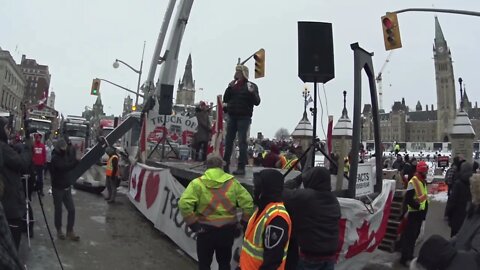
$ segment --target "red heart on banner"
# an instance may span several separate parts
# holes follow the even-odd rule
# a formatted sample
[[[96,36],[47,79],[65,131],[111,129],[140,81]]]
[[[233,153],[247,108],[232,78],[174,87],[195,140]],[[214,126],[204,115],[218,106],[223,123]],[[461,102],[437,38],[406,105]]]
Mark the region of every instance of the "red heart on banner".
[[[159,175],[152,172],[151,172],[148,177],[147,182],[145,188],[146,200],[146,204],[148,210],[151,206],[152,206],[156,199],[159,191],[160,176]]]

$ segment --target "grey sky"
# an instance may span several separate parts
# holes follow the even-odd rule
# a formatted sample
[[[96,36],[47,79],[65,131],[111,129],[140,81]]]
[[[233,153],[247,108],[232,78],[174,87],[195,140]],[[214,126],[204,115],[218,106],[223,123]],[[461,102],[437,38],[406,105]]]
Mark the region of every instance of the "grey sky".
[[[304,85],[297,75],[297,21],[321,21],[333,23],[336,78],[325,85],[329,112],[335,116],[335,123],[341,114],[343,90],[347,90],[349,111],[351,117],[353,77],[353,55],[349,44],[356,42],[369,51],[375,52],[374,65],[377,73],[388,54],[384,49],[380,18],[385,12],[408,7],[430,7],[463,9],[480,11],[480,2],[469,0],[431,1],[405,0],[401,1],[373,0],[369,1],[285,0],[246,0],[240,1],[216,0],[201,0],[194,3],[181,48],[177,78],[181,78],[188,54],[192,53],[194,78],[197,88],[205,89],[197,92],[197,100],[215,101],[215,95],[222,94],[226,85],[232,78],[237,57],[244,58],[263,46],[266,51],[266,77],[255,81],[259,86],[262,104],[253,111],[252,135],[259,131],[271,138],[279,127],[285,127],[291,132],[302,116],[303,102],[301,95]],[[139,68],[143,40],[147,41],[143,81],[147,74],[157,37],[168,1],[145,0],[141,1],[123,0],[80,1],[62,0],[0,0],[0,47],[11,51],[18,63],[22,53],[50,67],[52,76],[51,89],[57,93],[56,108],[64,114],[80,114],[85,106],[94,104],[95,97],[90,95],[90,86],[93,77],[102,77],[132,89],[136,89],[137,75],[124,66],[113,70],[112,63],[116,57]],[[388,111],[395,100],[405,97],[407,105],[413,108],[419,99],[424,104],[436,104],[435,80],[432,49],[434,34],[434,13],[406,13],[399,16],[403,48],[394,52],[390,63],[384,72],[384,107]],[[480,19],[469,16],[438,14],[445,37],[452,52],[455,77],[461,76],[465,81],[470,98],[475,102],[478,91],[478,52]],[[102,82],[101,91],[106,113],[120,114],[127,92]],[[326,103],[321,87],[321,102]],[[327,111],[324,105],[323,115],[327,119]],[[253,61],[248,62],[252,74]],[[319,134],[323,139],[323,131],[319,127]],[[365,92],[364,101],[369,96]]]

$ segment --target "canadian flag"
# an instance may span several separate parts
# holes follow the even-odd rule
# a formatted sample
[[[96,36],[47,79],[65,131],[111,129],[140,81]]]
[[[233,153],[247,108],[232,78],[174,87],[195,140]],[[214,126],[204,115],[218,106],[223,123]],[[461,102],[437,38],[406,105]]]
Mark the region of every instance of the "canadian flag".
[[[213,153],[217,154],[223,157],[223,146],[224,124],[223,106],[222,101],[222,95],[218,95],[217,97],[217,101],[216,120],[213,124],[212,129],[212,134],[210,142],[208,149],[208,154]]]
[[[48,97],[48,90],[45,90],[43,93],[42,97],[39,101],[37,105],[37,109],[39,110],[43,110],[45,107],[47,103]]]

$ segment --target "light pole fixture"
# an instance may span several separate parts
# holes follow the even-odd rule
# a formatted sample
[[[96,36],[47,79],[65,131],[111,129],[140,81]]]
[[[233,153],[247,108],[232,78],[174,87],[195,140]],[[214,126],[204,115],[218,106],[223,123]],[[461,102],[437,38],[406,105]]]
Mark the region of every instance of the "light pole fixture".
[[[139,75],[138,78],[137,88],[136,95],[135,104],[135,108],[139,107],[138,106],[138,102],[140,87],[141,78],[142,74],[143,64],[144,57],[145,47],[146,42],[144,40],[144,43],[140,67],[138,70],[134,68],[130,65],[123,61],[119,59],[115,59],[115,61],[113,64],[113,68],[117,69],[121,63],[126,66]]]
[[[304,111],[306,114],[306,110],[308,103],[307,105],[307,100],[310,95],[310,91],[309,91],[307,86],[305,86],[303,91],[302,94],[302,95],[304,99]]]

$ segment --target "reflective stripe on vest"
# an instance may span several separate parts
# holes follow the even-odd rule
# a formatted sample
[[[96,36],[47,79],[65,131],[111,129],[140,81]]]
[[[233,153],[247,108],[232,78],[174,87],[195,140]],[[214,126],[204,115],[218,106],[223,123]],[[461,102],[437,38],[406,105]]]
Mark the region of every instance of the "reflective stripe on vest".
[[[113,168],[113,164],[112,162],[113,158],[117,158],[118,161],[118,157],[117,155],[113,155],[108,159],[106,167],[106,176],[112,176]],[[117,165],[116,176],[119,176],[119,172],[118,167]]]
[[[289,169],[292,167],[294,167],[295,170],[297,168],[295,168],[296,166],[298,161],[299,160],[295,158],[296,159],[294,159],[287,160],[287,162],[283,168],[284,169],[288,170]]]
[[[425,210],[426,206],[426,202],[428,198],[428,196],[426,184],[424,184],[415,176],[414,175],[409,182],[414,188],[415,192],[414,199],[418,201],[420,203],[420,207],[419,209],[415,209],[408,206],[408,211],[420,211]]]
[[[263,212],[257,215],[258,211],[257,209],[250,219],[245,234],[240,259],[240,265],[241,269],[259,269],[263,262],[264,241],[263,237],[266,229],[266,224],[270,223],[271,220],[278,216],[283,217],[289,225],[288,238],[290,238],[291,228],[291,223],[290,218],[283,204],[284,203],[270,203],[264,210]],[[286,260],[289,241],[288,240],[284,248],[284,252],[282,260],[282,263],[278,269],[284,269]]]
[[[199,218],[199,223],[220,227],[228,224],[232,224],[237,222],[236,215],[236,208],[235,206],[226,195],[233,183],[233,178],[227,181],[219,188],[207,188],[203,182],[203,178],[201,176],[198,181],[205,186],[207,190],[211,193],[212,197],[206,208],[200,213]],[[220,205],[231,215],[226,217],[220,217],[212,218],[211,215],[215,213]]]

